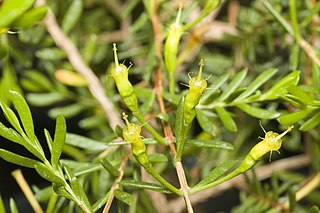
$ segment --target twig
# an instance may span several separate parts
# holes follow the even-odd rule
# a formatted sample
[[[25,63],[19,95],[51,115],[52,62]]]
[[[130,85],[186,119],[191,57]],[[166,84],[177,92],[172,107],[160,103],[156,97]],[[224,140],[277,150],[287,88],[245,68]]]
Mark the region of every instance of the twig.
[[[81,56],[78,50],[72,42],[63,32],[59,26],[53,12],[49,9],[45,18],[44,23],[48,31],[52,37],[58,47],[59,47],[65,51],[70,62],[74,66],[75,70],[85,77],[89,83],[88,87],[91,93],[97,100],[100,104],[104,111],[110,124],[111,128],[115,129],[116,125],[122,125],[121,119],[119,115],[114,107],[112,102],[106,97],[102,86],[99,80],[94,73],[91,68],[86,65]],[[45,0],[37,0],[36,5],[39,6],[45,5]]]
[[[130,154],[131,154],[131,152],[130,150],[123,158],[121,164],[119,168],[119,171],[120,173],[118,177],[113,184],[109,192],[109,194],[108,199],[104,208],[103,213],[105,213],[109,212],[110,208],[114,198],[114,193],[117,188],[118,190],[119,184],[119,183],[122,179],[123,178],[124,170]]]
[[[11,174],[17,182],[19,186],[23,192],[25,196],[35,212],[38,213],[43,213],[43,211],[39,203],[34,196],[34,195],[24,177],[20,169],[16,170],[14,170]]]
[[[269,164],[256,169],[256,175],[259,180],[265,179],[271,176],[273,172],[281,170],[291,170],[300,168],[305,166],[310,163],[310,158],[305,155],[301,155],[297,156],[291,157],[281,160],[279,160]],[[228,181],[214,187],[190,196],[190,199],[193,205],[198,203],[203,202],[209,198],[216,196],[229,189],[236,185],[240,185],[245,183],[245,179],[243,175],[240,175]],[[185,204],[183,198],[177,198],[169,203],[170,212],[180,212],[185,209]],[[248,174],[249,176],[252,174]]]

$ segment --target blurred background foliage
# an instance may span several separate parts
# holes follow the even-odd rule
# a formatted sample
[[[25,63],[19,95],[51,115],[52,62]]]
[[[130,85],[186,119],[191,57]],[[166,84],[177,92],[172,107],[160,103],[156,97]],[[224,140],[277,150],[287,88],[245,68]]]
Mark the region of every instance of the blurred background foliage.
[[[44,114],[54,119],[61,113],[68,121],[68,133],[62,161],[69,167],[85,186],[90,202],[94,203],[103,196],[113,183],[114,177],[105,171],[99,161],[104,149],[117,138],[101,107],[88,88],[88,81],[77,73],[66,52],[57,46],[43,23],[36,24],[44,17],[48,7],[52,10],[61,28],[78,49],[84,61],[101,81],[105,94],[113,103],[119,118],[122,111],[128,111],[121,101],[110,73],[113,60],[112,44],[117,43],[119,60],[130,67],[129,76],[139,100],[140,109],[158,131],[162,132],[161,121],[169,121],[173,127],[176,106],[187,89],[188,75],[196,76],[199,60],[204,59],[205,63],[203,76],[208,79],[208,89],[203,95],[197,108],[197,120],[192,127],[192,138],[199,140],[218,140],[230,142],[234,148],[230,151],[206,148],[206,145],[191,145],[186,147],[184,161],[189,184],[194,185],[218,165],[230,159],[242,158],[264,134],[259,125],[259,119],[266,130],[281,132],[288,125],[294,124],[295,128],[291,135],[285,137],[281,155],[275,153],[272,159],[290,159],[295,156],[305,156],[310,160],[297,166],[294,172],[279,171],[268,177],[268,181],[260,183],[259,174],[254,178],[248,176],[245,186],[234,184],[240,190],[239,199],[233,207],[226,206],[222,209],[199,205],[197,212],[222,211],[243,212],[271,212],[289,211],[300,212],[318,212],[319,201],[318,196],[320,153],[320,65],[319,60],[320,38],[319,16],[320,2],[316,0],[295,1],[285,0],[221,1],[217,9],[207,14],[200,23],[183,33],[178,50],[178,65],[176,72],[175,95],[168,92],[168,75],[162,60],[157,57],[157,45],[152,23],[152,1],[132,0],[128,1],[108,0],[46,0],[47,6],[32,8],[34,1],[17,1],[11,7],[6,0],[0,2],[0,67],[1,71],[0,88],[0,101],[7,105],[11,104],[9,89],[24,94],[36,118],[48,119]],[[169,26],[176,18],[180,1],[169,1],[159,0],[157,10],[161,25],[161,40],[165,40]],[[159,153],[157,169],[176,182],[168,148],[155,146],[152,140],[149,145],[150,153]],[[186,24],[198,17],[207,2],[183,0],[181,23]],[[160,113],[154,89],[155,81],[155,71],[159,64],[163,71],[163,95],[168,114]],[[153,212],[157,209],[143,190],[133,196],[139,196],[139,202],[130,206],[130,210]],[[124,148],[115,143],[110,152],[104,155],[114,166],[118,167],[124,154]],[[36,197],[46,205],[50,196],[50,188],[35,187]],[[131,165],[124,171],[127,179],[139,179],[138,165]],[[299,190],[309,187],[308,180],[318,181],[300,201],[294,198]],[[25,5],[25,10],[11,18],[5,11],[12,10],[21,2]],[[52,128],[54,121],[33,120],[41,135],[44,121]],[[55,211],[66,206],[70,209],[76,208],[61,197]],[[264,158],[261,164],[268,163],[268,158]],[[2,148],[8,149],[7,144],[1,143]],[[9,17],[6,24],[3,17]]]

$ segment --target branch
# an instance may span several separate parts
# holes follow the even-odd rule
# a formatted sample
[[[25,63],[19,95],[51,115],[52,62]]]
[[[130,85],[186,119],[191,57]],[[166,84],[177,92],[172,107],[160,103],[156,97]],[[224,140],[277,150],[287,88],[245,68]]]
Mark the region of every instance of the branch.
[[[260,167],[255,170],[257,179],[262,180],[270,177],[273,172],[281,170],[292,170],[300,168],[305,166],[310,163],[310,158],[305,155],[301,155],[297,156],[291,157],[285,159],[276,161],[267,165]],[[244,175],[240,175],[228,181],[209,189],[190,196],[190,199],[193,204],[194,205],[198,203],[206,201],[209,198],[216,196],[229,189],[236,185],[245,184],[245,180]],[[184,200],[181,198],[177,198],[169,203],[169,208],[172,212],[176,213],[184,210],[185,206]],[[250,172],[249,177],[252,175]]]
[[[119,182],[122,180],[124,172],[125,167],[129,157],[130,154],[131,156],[131,151],[127,153],[123,158],[120,166],[119,169],[120,174],[117,179],[116,179],[109,192],[109,194],[107,202],[103,211],[103,213],[105,213],[109,212],[110,208],[114,198],[114,194],[115,190],[119,188]]]
[[[119,115],[114,107],[112,102],[105,96],[104,90],[99,80],[90,67],[87,66],[83,60],[78,50],[72,42],[63,32],[59,26],[53,12],[49,9],[45,18],[44,23],[48,31],[52,37],[58,47],[59,47],[65,51],[70,62],[73,66],[77,72],[78,72],[87,79],[89,85],[88,86],[91,93],[96,99],[100,104],[106,115],[112,129],[114,129],[118,125],[122,125],[121,119]],[[45,0],[38,0],[36,3],[37,6],[45,5]]]
[[[23,175],[20,169],[19,169],[17,170],[16,170],[11,173],[14,178],[17,182],[27,199],[30,204],[35,212],[39,213],[43,213],[43,211],[39,203],[35,197],[28,184],[23,176]]]

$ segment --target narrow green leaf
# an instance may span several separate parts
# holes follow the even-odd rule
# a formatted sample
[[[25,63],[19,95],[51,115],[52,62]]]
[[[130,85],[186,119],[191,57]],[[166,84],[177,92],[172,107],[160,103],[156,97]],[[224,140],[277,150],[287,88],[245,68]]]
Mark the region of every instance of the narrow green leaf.
[[[84,204],[87,208],[91,210],[91,205],[86,195],[82,186],[80,185],[79,180],[70,169],[66,166],[64,166],[64,169],[71,185],[71,188],[74,194],[80,199],[80,204],[78,201],[77,203],[78,205],[81,204],[83,205]]]
[[[54,175],[54,171],[46,166],[45,164],[41,163],[36,163],[35,166],[35,168],[38,174],[43,178],[49,181],[50,182],[55,183],[60,185],[65,186],[66,183],[65,180],[55,174]]]
[[[14,130],[6,127],[0,122],[0,135],[5,138],[11,141],[19,144],[23,146],[30,152],[43,161],[45,161],[46,160],[43,153],[43,150],[36,147],[30,144],[23,138]]]
[[[202,129],[213,136],[216,136],[216,132],[214,126],[214,121],[217,120],[217,115],[210,111],[196,108],[196,114],[197,120],[199,123]]]
[[[266,119],[269,120],[274,119],[280,116],[282,114],[275,111],[266,110],[261,108],[256,107],[246,104],[236,104],[236,108],[237,107],[248,114],[254,117],[262,119]]]
[[[279,22],[285,29],[288,32],[292,35],[293,35],[293,30],[291,26],[281,15],[273,6],[271,6],[273,5],[268,2],[270,1],[262,0],[261,1],[264,5],[269,11]]]
[[[215,109],[220,119],[225,127],[230,131],[235,132],[237,131],[237,127],[234,120],[233,119],[229,112],[222,107],[215,107]]]
[[[82,0],[73,0],[71,4],[68,8],[63,18],[62,23],[62,30],[67,34],[68,34],[76,24],[81,16],[83,8],[83,5]]]
[[[37,7],[29,10],[17,19],[11,24],[12,27],[17,28],[24,28],[29,27],[38,22],[42,20],[45,16],[47,12],[48,8],[49,7],[43,6],[39,7]]]
[[[6,212],[5,209],[4,203],[2,198],[0,193],[0,212],[6,213],[4,212]]]
[[[259,87],[269,80],[278,70],[273,68],[267,70],[262,73],[257,77],[255,79],[246,89],[246,90],[237,97],[233,102],[234,102],[245,99],[246,98],[256,91]]]
[[[53,92],[51,93],[29,93],[26,97],[28,101],[28,102],[34,106],[43,107],[43,106],[47,106],[66,100],[64,99],[66,98],[59,93]]]
[[[41,92],[42,91],[49,91],[53,89],[54,87],[51,81],[50,81],[48,76],[47,76],[39,70],[35,70],[31,69],[33,70],[25,70],[25,73],[23,73],[23,77],[26,79],[31,81],[32,83],[37,84],[38,87],[42,88]],[[27,97],[28,99],[28,95],[31,93],[28,93]],[[39,93],[34,93],[35,95]]]
[[[307,104],[311,104],[313,102],[313,98],[304,91],[298,87],[296,86],[291,86],[287,88],[288,92],[297,97],[304,103]]]
[[[13,198],[10,198],[10,212],[13,213],[19,213],[16,203]]]
[[[16,154],[6,150],[2,149],[0,149],[0,157],[6,161],[7,161],[14,164],[30,168],[34,168],[35,164],[39,162],[38,161],[22,156]]]
[[[104,158],[100,160],[100,162],[102,165],[112,176],[117,177],[120,175],[120,174],[119,170],[112,165],[109,161],[109,159],[105,158]]]
[[[119,189],[116,189],[114,192],[115,197],[119,200],[127,204],[128,205],[132,205],[134,201],[134,196],[130,194]]]
[[[149,154],[148,157],[150,162],[153,163],[161,163],[166,162],[168,161],[168,157],[164,154],[158,153],[152,153],[154,154]]]
[[[159,184],[145,182],[133,180],[122,180],[119,184],[125,187],[130,187],[140,189],[144,189],[151,190],[159,192],[168,194],[172,194],[172,192],[168,190],[164,187],[161,185],[157,185]]]
[[[108,144],[98,141],[96,141],[86,137],[70,133],[67,133],[66,138],[66,143],[73,146],[85,149],[86,150],[96,151],[100,151],[105,150],[108,146]],[[126,142],[125,144],[127,144]]]
[[[310,114],[313,110],[308,108],[299,111],[288,114],[282,116],[277,119],[279,123],[281,123],[283,125],[289,125],[297,123],[299,121],[300,121]]]
[[[204,140],[190,139],[192,140],[187,140],[186,146],[200,147],[209,148],[224,149],[229,150],[233,150],[233,148],[234,148],[232,144],[224,141],[214,140]]]
[[[51,118],[57,117],[60,114],[62,114],[64,117],[69,118],[73,117],[81,113],[85,108],[84,106],[78,103],[73,104],[62,107],[57,107],[50,110],[49,111],[48,113]]]
[[[201,104],[204,103],[208,102],[211,96],[215,94],[220,87],[227,81],[230,76],[230,74],[228,73],[225,74],[215,79],[209,86],[206,92],[201,96],[200,101]]]
[[[259,100],[272,100],[277,99],[282,95],[283,95],[287,93],[287,89],[288,87],[294,85],[295,87],[298,83],[300,78],[300,71],[296,70],[297,71],[293,71],[286,76],[284,77],[280,80],[270,89],[259,97]]]
[[[27,10],[32,6],[35,0],[14,0],[16,1],[9,0],[5,0],[7,1],[3,1],[0,8],[0,18],[1,16],[0,23],[0,28],[6,27],[10,26],[11,23],[20,16]]]
[[[35,191],[35,198],[40,202],[47,202],[52,194],[53,193],[53,189],[51,185],[50,186],[43,188],[39,190]]]
[[[64,197],[70,200],[74,200],[72,201],[76,202],[74,199],[74,197],[70,195],[68,191],[65,188],[65,187],[59,184],[55,183],[53,183],[52,186],[53,189],[56,194]]]
[[[24,133],[23,129],[22,129],[19,121],[14,112],[8,107],[1,102],[0,101],[0,105],[3,111],[6,118],[9,122],[20,134],[24,135]]]
[[[24,129],[31,142],[35,142],[34,141],[36,137],[34,132],[34,128],[32,116],[30,109],[27,103],[23,97],[18,93],[15,91],[10,91],[10,95],[14,105],[18,113]]]
[[[299,130],[303,131],[307,131],[313,128],[314,128],[320,124],[320,111],[316,113],[299,128]]]
[[[240,85],[246,76],[247,72],[247,69],[244,69],[236,74],[232,79],[226,88],[223,92],[216,100],[216,102],[221,102],[227,99]]]
[[[200,188],[204,186],[213,182],[225,174],[239,162],[236,160],[230,160],[220,165],[215,168],[204,178],[196,185],[190,190],[192,190],[200,187]]]
[[[50,153],[52,153],[52,147],[53,141],[48,130],[46,129],[44,129],[44,133],[47,143]]]
[[[176,115],[175,130],[176,141],[177,149],[177,158],[176,156],[177,161],[181,161],[182,154],[183,150],[186,140],[188,132],[189,132],[190,126],[185,124],[184,117],[184,107],[185,97],[182,97],[178,106]]]
[[[61,155],[66,138],[66,122],[63,116],[62,115],[58,115],[56,123],[54,139],[52,146],[51,160],[51,164],[55,167],[57,166]]]
[[[38,50],[37,50],[35,54],[39,59],[51,61],[61,60],[66,58],[66,54],[62,49],[58,48],[50,47],[52,48],[46,48]]]
[[[169,102],[177,106],[179,103],[179,102],[184,95],[183,93],[178,95],[179,94],[172,94],[168,92],[164,91],[162,93],[162,97]]]

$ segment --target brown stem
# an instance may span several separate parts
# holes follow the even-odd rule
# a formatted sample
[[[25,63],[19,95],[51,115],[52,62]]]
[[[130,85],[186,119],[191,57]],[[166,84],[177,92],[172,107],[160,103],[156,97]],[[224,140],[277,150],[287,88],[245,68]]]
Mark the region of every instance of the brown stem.
[[[113,104],[105,95],[104,90],[99,80],[90,67],[87,66],[83,60],[78,50],[72,42],[63,32],[59,26],[53,12],[49,9],[45,18],[44,23],[48,31],[52,37],[58,47],[59,47],[65,51],[70,62],[73,66],[77,72],[78,72],[86,78],[89,84],[88,86],[91,93],[96,99],[100,104],[105,113],[110,124],[111,128],[115,129],[116,125],[122,125],[122,121]],[[36,5],[40,6],[45,5],[45,0],[37,0]]]
[[[113,184],[109,192],[109,194],[108,199],[104,208],[103,213],[105,213],[109,212],[110,208],[114,198],[114,194],[115,190],[119,188],[119,182],[122,180],[124,172],[125,167],[129,157],[131,155],[131,151],[130,150],[123,158],[121,164],[119,168],[119,171],[120,173],[118,177]]]
[[[38,213],[43,213],[43,211],[40,205],[36,199],[28,184],[23,176],[23,175],[20,169],[16,170],[15,170],[11,173],[13,177],[14,177],[25,196],[35,212]]]

